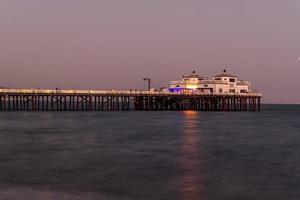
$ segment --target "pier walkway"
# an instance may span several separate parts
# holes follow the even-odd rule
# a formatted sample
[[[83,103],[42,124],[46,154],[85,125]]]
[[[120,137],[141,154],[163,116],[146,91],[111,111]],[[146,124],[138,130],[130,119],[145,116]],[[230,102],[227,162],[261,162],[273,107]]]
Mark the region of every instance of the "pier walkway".
[[[117,91],[95,90],[50,90],[28,89],[0,89],[0,111],[117,111],[140,110],[188,110],[211,111],[260,111],[262,93],[231,94],[214,94],[192,93],[173,93],[158,91]]]

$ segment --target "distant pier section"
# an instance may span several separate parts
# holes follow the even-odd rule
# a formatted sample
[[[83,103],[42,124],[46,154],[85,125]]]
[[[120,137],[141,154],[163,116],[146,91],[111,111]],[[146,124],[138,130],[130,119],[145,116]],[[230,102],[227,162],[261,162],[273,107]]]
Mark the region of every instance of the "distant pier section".
[[[224,69],[224,73],[213,77],[213,80],[206,79],[198,75],[193,71],[193,75],[183,76],[183,80],[177,81],[171,81],[169,88],[165,88],[158,91],[150,89],[150,80],[148,91],[135,91],[137,90],[121,91],[91,90],[58,90],[22,89],[0,89],[0,111],[126,111],[133,110],[137,111],[182,110],[215,111],[260,111],[262,94],[251,90],[250,83],[245,81],[238,81],[236,77],[229,74]]]

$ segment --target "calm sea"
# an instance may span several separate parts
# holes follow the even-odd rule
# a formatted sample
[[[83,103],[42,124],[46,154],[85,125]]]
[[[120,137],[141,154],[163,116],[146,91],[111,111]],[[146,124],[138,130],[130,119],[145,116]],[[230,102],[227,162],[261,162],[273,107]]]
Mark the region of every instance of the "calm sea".
[[[262,112],[197,112],[193,111],[115,112],[0,112],[0,199],[9,200],[21,199],[54,200],[161,200],[240,200],[300,200],[300,105],[264,105]]]

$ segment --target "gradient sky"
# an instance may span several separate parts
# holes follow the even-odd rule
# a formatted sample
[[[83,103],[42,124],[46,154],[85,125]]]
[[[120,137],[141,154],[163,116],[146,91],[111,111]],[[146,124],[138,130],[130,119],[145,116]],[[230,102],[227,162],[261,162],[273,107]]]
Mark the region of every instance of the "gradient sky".
[[[43,88],[81,88],[116,89],[145,88],[143,77],[151,77],[155,87],[167,86],[169,80],[180,79],[182,75],[191,73],[194,69],[203,76],[211,76],[221,72],[226,64],[230,72],[237,75],[242,79],[251,81],[255,89],[262,91],[264,95],[264,102],[273,103],[300,103],[300,0],[144,0],[0,0],[0,86],[10,87]]]

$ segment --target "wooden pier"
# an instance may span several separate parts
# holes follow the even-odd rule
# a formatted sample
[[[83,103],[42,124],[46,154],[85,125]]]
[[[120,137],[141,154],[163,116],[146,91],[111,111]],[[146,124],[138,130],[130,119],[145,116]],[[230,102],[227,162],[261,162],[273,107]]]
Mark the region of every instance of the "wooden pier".
[[[211,111],[260,111],[261,99],[262,94],[256,93],[252,93],[240,95],[230,94],[186,94],[180,93],[180,94],[157,92],[151,92],[143,91],[139,92],[125,91],[107,91],[63,90],[30,90],[0,89],[0,111],[126,111],[133,110],[137,111],[166,110],[188,110]]]

